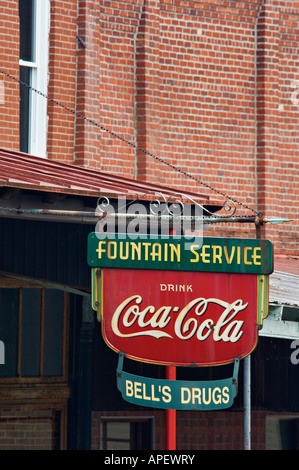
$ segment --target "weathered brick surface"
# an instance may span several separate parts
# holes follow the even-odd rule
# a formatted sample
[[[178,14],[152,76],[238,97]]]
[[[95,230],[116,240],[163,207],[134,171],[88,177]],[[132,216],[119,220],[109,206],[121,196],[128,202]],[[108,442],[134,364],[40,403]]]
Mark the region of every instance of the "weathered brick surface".
[[[52,410],[27,410],[21,407],[15,408],[0,409],[0,450],[52,450],[59,449],[59,421]]]
[[[49,46],[49,74],[48,95],[55,100],[72,109],[76,109],[76,53],[77,41],[76,37],[77,33],[77,3],[73,0],[69,0],[65,2],[55,0],[50,2],[50,23]],[[47,145],[48,157],[66,163],[73,163],[74,156],[75,118],[73,114],[50,101],[48,103],[48,136]]]
[[[207,411],[203,412],[187,411],[177,411],[176,428],[176,449],[182,451],[215,450],[244,450],[243,434],[243,411],[231,411],[229,410],[225,412],[221,411]],[[122,419],[135,417],[150,416],[154,417],[154,422],[155,450],[165,450],[165,412],[161,410],[148,410],[148,412],[143,411],[133,412],[93,412],[92,421],[93,432],[92,436],[92,449],[96,450],[100,449],[102,436],[101,437],[100,421],[101,417],[115,417],[119,415]],[[251,450],[266,450],[266,417],[272,415],[285,417],[290,413],[273,413],[270,411],[252,410],[251,417]]]
[[[298,133],[299,99],[298,54],[299,10],[298,1],[283,2],[276,0],[251,0],[245,3],[230,1],[131,0],[98,2],[69,0],[63,3],[55,0],[51,4],[49,73],[48,95],[129,141],[133,146],[98,128],[52,103],[48,102],[48,158],[176,187],[180,191],[189,190],[202,191],[218,199],[218,194],[178,172],[174,171],[134,146],[141,147],[243,203],[270,216],[295,218],[298,211]],[[18,77],[18,19],[16,2],[0,2],[2,23],[5,30],[0,54],[2,67]],[[5,105],[1,104],[1,145],[18,148],[18,84],[1,76],[5,89]],[[262,235],[273,240],[277,252],[298,256],[298,221],[293,221],[287,225],[265,226]],[[255,236],[251,226],[227,226],[212,227],[212,235]],[[250,213],[244,207],[238,206],[239,214]]]
[[[127,138],[134,135],[136,144],[251,207],[268,215],[292,218],[298,211],[298,104],[296,100],[297,48],[298,4],[290,1],[287,6],[277,1],[262,2],[258,0],[242,4],[235,2],[204,2],[152,1],[138,2],[132,12],[132,2],[121,2],[121,8],[115,8],[115,2],[104,2],[101,24],[106,33],[101,35],[103,47],[99,75],[105,69],[111,92],[103,99],[109,103],[101,114],[103,122],[111,123],[107,113],[116,101],[120,104],[122,95],[120,80],[126,66],[126,78],[130,80],[130,66],[121,65],[115,70],[115,57],[124,47],[121,38],[131,45],[129,56],[134,68],[134,87],[131,91],[132,105],[132,120],[127,119],[127,126],[124,130],[118,124],[123,114],[120,107],[114,118],[114,130]],[[135,151],[135,173],[138,178],[157,181],[181,189],[205,190],[212,196],[216,194],[182,175],[169,169],[141,151]],[[264,228],[263,235],[273,239],[277,251],[298,256],[297,221],[290,224]],[[215,235],[255,236],[251,226],[216,226],[211,230]],[[123,143],[106,137],[113,147],[113,154],[116,172]],[[132,151],[127,147],[126,170],[134,174]],[[109,167],[110,154],[101,152],[101,163],[105,169]],[[241,205],[239,213],[249,214]],[[111,37],[117,34],[117,39],[110,45]]]
[[[0,68],[6,72],[14,76],[19,77],[19,26],[18,3],[13,1],[4,2],[0,1],[0,23],[1,27],[0,38]],[[19,149],[19,99],[17,99],[19,95],[19,87],[18,83],[7,79],[0,73],[0,146],[7,148]]]

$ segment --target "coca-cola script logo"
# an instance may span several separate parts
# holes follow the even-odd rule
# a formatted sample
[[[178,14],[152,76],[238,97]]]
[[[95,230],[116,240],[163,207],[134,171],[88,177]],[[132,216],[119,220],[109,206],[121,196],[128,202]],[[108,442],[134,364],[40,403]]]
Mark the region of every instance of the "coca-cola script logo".
[[[161,338],[165,337],[172,338],[176,335],[179,338],[183,340],[190,340],[195,334],[199,341],[205,341],[211,334],[214,341],[237,342],[243,334],[242,328],[244,321],[234,319],[238,313],[246,308],[248,303],[244,304],[240,298],[231,304],[222,300],[213,298],[207,299],[201,298],[197,298],[191,301],[180,311],[179,306],[163,306],[157,309],[153,306],[148,306],[142,309],[141,306],[143,300],[140,295],[133,295],[120,304],[113,315],[111,323],[113,332],[118,336],[127,338],[141,336],[151,336],[157,338]],[[223,311],[216,322],[211,318],[206,318],[200,321],[193,317],[189,318],[190,314],[200,317],[205,314],[209,306],[214,304],[221,306]],[[120,331],[121,325],[125,331],[130,331],[135,324],[139,326],[141,331],[124,333]],[[172,320],[174,333],[172,335],[164,331],[167,326]],[[156,329],[145,329],[149,326]],[[175,317],[172,312],[177,314]]]
[[[250,353],[257,343],[257,276],[252,274],[200,273],[181,272],[179,276],[171,271],[145,271],[125,269],[113,269],[107,268],[102,271],[102,287],[103,291],[102,312],[103,336],[111,348],[137,360],[164,364],[191,365],[225,364]]]

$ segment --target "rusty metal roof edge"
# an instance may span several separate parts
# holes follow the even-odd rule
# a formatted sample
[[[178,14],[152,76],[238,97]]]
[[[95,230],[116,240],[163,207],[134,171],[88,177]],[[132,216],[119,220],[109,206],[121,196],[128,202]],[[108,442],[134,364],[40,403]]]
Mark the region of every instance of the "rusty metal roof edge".
[[[144,181],[135,180],[89,168],[47,159],[20,152],[19,151],[0,148],[0,163],[2,156],[6,161],[6,165],[10,159],[15,158],[27,165],[32,165],[41,176],[39,184],[32,184],[20,181],[10,182],[5,179],[1,184],[5,187],[16,187],[41,191],[55,192],[69,194],[100,197],[102,195],[118,196],[123,195],[134,198],[138,197],[148,199],[156,198],[159,192],[165,196],[169,197],[180,193],[189,197],[206,205],[217,206],[222,207],[222,203],[216,200],[211,201],[209,196],[202,194],[198,194],[188,191],[181,192],[176,189],[165,186]],[[66,172],[65,176],[68,181],[71,174],[80,179],[80,175],[86,181],[80,190],[80,181],[77,189],[72,184],[68,185],[59,184],[59,179],[63,179],[64,171]],[[99,184],[99,189],[90,188],[86,189],[86,182],[87,182],[90,177],[90,187]],[[57,183],[52,186],[49,181],[49,176],[53,178]],[[48,181],[43,185],[43,174]],[[44,170],[48,168],[49,174]],[[101,180],[103,188],[101,190]],[[22,176],[20,173],[20,180]],[[111,184],[112,187],[108,189]]]

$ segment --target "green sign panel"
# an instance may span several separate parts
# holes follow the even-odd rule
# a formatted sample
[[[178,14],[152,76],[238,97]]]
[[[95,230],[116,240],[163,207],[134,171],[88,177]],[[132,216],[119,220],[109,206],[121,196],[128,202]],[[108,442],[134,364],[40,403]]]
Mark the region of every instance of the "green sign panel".
[[[231,407],[237,394],[237,381],[239,365],[239,360],[235,359],[233,377],[214,381],[194,381],[162,380],[138,376],[122,371],[123,361],[123,354],[120,354],[117,372],[117,386],[122,395],[125,400],[136,405],[164,409],[189,410],[214,410],[223,409]]]
[[[234,273],[263,274],[270,274],[273,270],[273,253],[271,241],[266,240],[229,238],[203,237],[181,237],[141,235],[135,236],[128,234],[118,234],[90,233],[88,239],[88,264],[94,268],[106,267],[144,269],[153,269],[183,271],[217,272]]]

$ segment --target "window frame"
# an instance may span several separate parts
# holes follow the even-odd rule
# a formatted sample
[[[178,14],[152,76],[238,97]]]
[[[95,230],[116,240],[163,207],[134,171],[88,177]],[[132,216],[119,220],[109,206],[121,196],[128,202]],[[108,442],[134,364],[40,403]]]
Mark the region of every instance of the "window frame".
[[[19,311],[18,334],[17,361],[17,375],[10,377],[0,377],[0,390],[2,385],[7,385],[14,386],[21,383],[30,383],[39,384],[43,386],[46,384],[60,385],[67,384],[68,380],[68,353],[69,317],[69,313],[70,293],[63,291],[64,299],[63,312],[64,316],[63,320],[62,343],[62,372],[60,376],[43,376],[43,369],[42,361],[43,355],[43,319],[41,316],[41,344],[40,353],[41,357],[40,368],[40,375],[35,377],[21,375],[21,349],[20,345],[21,335],[21,317],[22,313],[21,308],[21,295],[20,290],[28,288],[33,288],[40,289],[42,297],[48,288],[37,284],[20,282],[13,280],[1,280],[0,284],[0,288],[10,288],[19,290]],[[41,311],[41,315],[45,314]]]
[[[299,415],[295,413],[296,414],[279,414],[267,415],[265,422],[265,450],[299,450]],[[293,438],[295,442],[295,448],[284,448],[283,445],[290,445],[293,440],[288,438],[291,434],[292,430],[288,430],[288,437],[287,441],[283,441],[283,436],[280,429],[280,424],[283,422],[289,423],[291,422],[295,423],[296,427],[296,432]]]
[[[121,443],[125,447],[126,443],[130,448],[125,450],[135,450],[132,446],[132,431],[131,424],[146,424],[150,426],[151,438],[150,436],[151,444],[151,450],[154,450],[155,436],[155,417],[151,415],[141,415],[139,416],[134,415],[130,416],[101,416],[99,421],[100,427],[100,435],[99,450],[104,451],[118,450],[121,451],[126,449],[121,449]],[[127,437],[123,437],[121,438],[108,435],[108,426],[112,424],[122,424],[120,423],[129,425],[129,432]],[[108,449],[109,443],[113,445],[113,443],[118,444],[117,449]],[[142,450],[141,448],[136,450]]]
[[[46,95],[48,86],[49,40],[50,14],[50,0],[33,0],[33,61],[26,61],[19,58],[19,66],[27,68],[30,72],[30,86],[35,89]],[[47,99],[31,90],[29,96],[28,123],[29,121],[28,134],[28,153],[47,159]]]

